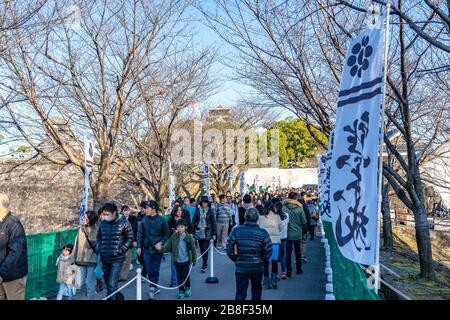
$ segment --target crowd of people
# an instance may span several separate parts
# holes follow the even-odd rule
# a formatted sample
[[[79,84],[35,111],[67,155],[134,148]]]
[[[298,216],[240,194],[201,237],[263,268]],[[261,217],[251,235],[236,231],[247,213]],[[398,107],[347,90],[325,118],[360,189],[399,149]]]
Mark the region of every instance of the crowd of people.
[[[219,195],[202,196],[197,199],[188,197],[177,199],[164,214],[155,200],[143,201],[134,211],[127,205],[122,206],[120,211],[115,203],[106,203],[97,211],[87,211],[73,244],[65,244],[57,261],[58,270],[56,280],[60,285],[57,300],[67,295],[69,300],[73,298],[74,288],[85,287],[87,299],[92,300],[97,299],[97,293],[102,290],[102,281],[106,286],[107,295],[112,300],[123,300],[123,294],[116,292],[120,282],[128,279],[132,261],[132,248],[136,250],[137,260],[141,266],[142,276],[150,280],[149,298],[153,300],[160,290],[159,275],[164,253],[170,253],[171,275],[170,287],[178,287],[177,299],[187,298],[192,294],[189,276],[197,260],[197,247],[201,258],[200,272],[206,272],[211,238],[217,250],[224,250],[236,267],[236,300],[245,300],[249,281],[252,287],[252,300],[260,300],[263,289],[278,289],[278,282],[291,277],[293,272],[292,251],[294,251],[296,275],[303,273],[302,264],[307,262],[307,249],[308,237],[313,240],[318,219],[316,204],[316,194],[314,190],[281,190],[274,192],[257,194],[253,192],[244,195],[227,193]],[[6,195],[0,195],[0,299],[23,299],[27,273],[26,242],[25,233],[20,222],[9,210],[9,200]],[[8,239],[3,237],[4,232],[14,235]]]

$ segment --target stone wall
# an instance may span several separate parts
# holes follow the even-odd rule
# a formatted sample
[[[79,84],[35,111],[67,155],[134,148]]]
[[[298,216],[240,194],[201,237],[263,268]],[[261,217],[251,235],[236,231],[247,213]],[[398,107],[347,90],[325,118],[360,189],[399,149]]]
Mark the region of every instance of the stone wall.
[[[19,216],[26,230],[27,234],[58,231],[76,227],[78,223],[81,197],[84,186],[84,177],[80,169],[73,165],[61,166],[46,162],[32,163],[2,160],[0,164],[0,192],[7,192],[11,199],[11,211]],[[114,185],[110,193],[111,198],[115,200],[118,205],[131,202],[130,193],[125,186]],[[19,164],[21,165],[11,171],[11,169]]]

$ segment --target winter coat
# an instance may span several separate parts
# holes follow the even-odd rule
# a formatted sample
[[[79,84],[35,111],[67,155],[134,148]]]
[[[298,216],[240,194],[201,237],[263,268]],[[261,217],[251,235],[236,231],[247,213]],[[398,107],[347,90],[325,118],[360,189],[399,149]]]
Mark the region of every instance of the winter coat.
[[[282,240],[287,239],[287,234],[289,219],[289,214],[285,212],[286,216],[287,217],[283,220],[282,221],[282,229],[280,235],[280,239]]]
[[[264,270],[264,262],[268,261],[272,254],[272,243],[268,232],[262,228],[255,222],[251,222],[247,221],[242,225],[233,228],[228,238],[226,249],[227,254],[230,259],[235,262],[236,272],[248,274],[257,273],[262,273]],[[237,248],[237,256],[234,255],[234,248],[235,244]]]
[[[79,266],[96,266],[98,262],[98,257],[96,249],[97,237],[98,230],[100,223],[97,223],[93,226],[84,226],[80,227],[75,241],[74,248],[72,255],[73,255],[75,264]],[[89,242],[87,239],[88,236]]]
[[[75,277],[76,268],[74,265],[74,257],[72,253],[68,256],[64,256],[61,254],[58,258],[56,263],[57,267],[57,275],[56,282],[60,284],[72,285],[74,283]]]
[[[205,236],[205,240],[210,240],[212,237],[217,235],[216,228],[216,218],[213,209],[209,208],[208,212],[206,214],[206,221]],[[192,222],[194,233],[195,235],[195,232],[198,228],[200,221],[200,210],[201,209],[197,208]]]
[[[268,232],[270,237],[273,244],[277,244],[281,243],[281,242],[282,221],[280,217],[281,216],[274,214],[271,210],[267,216],[261,215],[259,217],[258,221],[258,225],[262,228],[264,228]]]
[[[219,203],[215,209],[216,217],[216,223],[225,224],[230,224],[231,220],[231,216],[232,214],[230,205],[229,205],[225,203]]]
[[[112,221],[103,220],[100,224],[97,235],[97,239],[96,250],[100,256],[102,263],[108,263],[124,261],[126,257],[126,253],[132,245],[133,237],[133,233],[131,225],[123,215],[119,215],[116,219]]]
[[[239,225],[243,225],[245,222],[245,213],[247,209],[243,207],[239,207],[238,210],[239,221]]]
[[[142,220],[138,227],[137,248],[140,248],[144,253],[149,254],[159,253],[155,248],[155,245],[160,242],[165,243],[169,238],[169,228],[167,220],[163,217],[159,215],[152,216],[145,216]]]
[[[0,276],[4,282],[7,282],[19,279],[25,277],[28,273],[27,246],[25,231],[22,224],[18,218],[9,212],[0,222]]]
[[[302,239],[302,227],[306,226],[307,224],[306,218],[303,209],[302,205],[296,200],[290,199],[286,199],[283,203],[283,210],[289,215],[289,219],[287,235],[287,240],[292,241],[298,240]]]
[[[171,236],[169,240],[164,244],[161,250],[161,253],[170,252],[172,257],[172,261],[177,262],[178,258],[178,248],[180,240],[179,234],[175,232]],[[189,262],[195,265],[195,264],[197,258],[195,246],[195,242],[193,236],[186,232],[184,241],[186,241],[187,245],[187,249],[189,258]]]
[[[316,220],[312,218],[312,214],[317,211],[316,210],[316,209],[314,205],[315,204],[307,204],[306,207],[308,210],[310,214],[310,224],[311,226],[315,226],[317,225],[317,221]]]

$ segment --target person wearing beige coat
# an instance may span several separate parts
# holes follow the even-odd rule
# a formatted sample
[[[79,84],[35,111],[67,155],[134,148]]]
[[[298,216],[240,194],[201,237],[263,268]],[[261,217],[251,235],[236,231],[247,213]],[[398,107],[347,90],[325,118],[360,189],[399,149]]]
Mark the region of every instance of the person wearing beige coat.
[[[96,248],[97,236],[99,226],[97,213],[93,211],[87,211],[83,225],[80,227],[75,241],[73,254],[74,258],[74,263],[78,266],[82,283],[85,283],[87,296],[89,300],[95,300],[96,296],[96,279],[95,272],[98,262],[98,255],[95,248]]]
[[[57,269],[57,273],[56,282],[60,284],[56,300],[62,300],[63,295],[66,290],[68,294],[68,300],[72,300],[73,296],[73,285],[75,280],[76,266],[74,266],[74,257],[72,253],[73,249],[73,245],[69,244],[64,246],[61,254],[58,258],[56,262]]]
[[[269,261],[265,262],[264,267],[264,277],[263,284],[264,288],[269,289],[273,288],[276,289],[278,288],[277,284],[278,264],[279,256],[279,249],[281,242],[281,234],[283,227],[283,223],[279,215],[274,214],[275,208],[270,200],[264,203],[264,208],[259,218],[258,223],[260,227],[265,229],[268,232],[271,239],[273,250],[273,255]],[[271,277],[269,281],[269,262],[272,266]]]

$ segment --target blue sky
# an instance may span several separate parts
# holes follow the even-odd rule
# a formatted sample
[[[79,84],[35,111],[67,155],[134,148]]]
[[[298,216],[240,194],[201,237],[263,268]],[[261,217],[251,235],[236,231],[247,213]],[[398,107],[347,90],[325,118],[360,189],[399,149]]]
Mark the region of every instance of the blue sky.
[[[217,93],[210,97],[204,104],[213,107],[218,105],[229,106],[234,105],[241,97],[243,95],[247,94],[253,90],[252,88],[245,85],[241,82],[236,80],[232,80],[234,70],[220,61],[225,57],[229,57],[236,54],[236,50],[232,46],[228,44],[214,31],[205,24],[201,14],[196,10],[193,14],[197,20],[193,25],[196,32],[194,39],[195,45],[201,46],[209,46],[211,45],[219,48],[218,52],[219,52],[218,60],[212,68],[212,75],[217,78],[218,88]],[[293,113],[285,109],[283,109],[279,117],[281,119],[289,116],[293,116]]]

